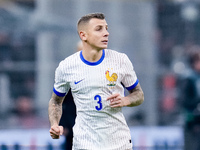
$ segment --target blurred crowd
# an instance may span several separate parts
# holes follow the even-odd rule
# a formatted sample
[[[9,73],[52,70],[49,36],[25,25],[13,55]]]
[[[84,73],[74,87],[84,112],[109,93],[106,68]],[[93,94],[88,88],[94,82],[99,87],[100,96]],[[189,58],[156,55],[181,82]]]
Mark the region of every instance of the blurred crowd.
[[[35,42],[35,35],[26,30],[25,25],[27,24],[23,24],[24,20],[20,18],[22,18],[23,14],[14,14],[15,10],[13,12],[9,11],[9,8],[16,8],[15,5],[17,6],[24,7],[29,9],[34,9],[33,1],[27,1],[27,3],[21,1],[15,1],[14,5],[9,1],[1,1],[0,4],[0,67],[0,79],[2,76],[6,76],[8,80],[7,84],[8,84],[7,88],[0,85],[1,92],[0,98],[1,104],[0,108],[7,107],[7,111],[0,111],[0,122],[1,120],[0,128],[23,128],[32,128],[43,127],[47,126],[48,122],[44,122],[39,116],[36,107],[34,99],[35,99],[35,63],[36,59]],[[6,105],[5,101],[8,101],[9,106]],[[1,93],[6,93],[10,95],[7,96]]]
[[[184,18],[184,16],[181,16],[181,8],[183,12],[183,7],[175,5],[170,7],[170,5],[167,6],[161,5],[158,10],[162,14],[162,18],[159,23],[160,28],[159,45],[159,56],[160,72],[158,80],[158,86],[161,90],[159,96],[159,109],[161,113],[159,115],[159,125],[176,125],[184,127],[185,143],[185,150],[196,150],[200,149],[200,94],[200,47],[199,40],[200,42],[199,29],[199,18],[200,16],[196,16],[196,19]],[[167,26],[170,22],[171,26]],[[198,9],[199,5],[196,6]]]
[[[200,140],[199,142],[200,136],[200,46],[195,44],[191,44],[190,46],[184,47],[175,47],[174,52],[173,50],[174,55],[174,59],[171,63],[171,68],[169,68],[169,73],[162,75],[162,93],[160,97],[160,112],[161,110],[160,119],[160,125],[175,125],[184,126],[185,140],[186,145],[185,146],[185,150],[196,150],[200,149]]]

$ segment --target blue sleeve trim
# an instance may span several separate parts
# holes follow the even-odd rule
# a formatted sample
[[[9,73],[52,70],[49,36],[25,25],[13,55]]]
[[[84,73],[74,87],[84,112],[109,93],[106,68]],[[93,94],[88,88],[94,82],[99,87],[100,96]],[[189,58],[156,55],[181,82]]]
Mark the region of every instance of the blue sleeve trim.
[[[61,93],[55,90],[57,89],[53,88],[53,92],[58,96],[63,97],[67,94],[65,93]]]
[[[139,82],[138,78],[135,83],[131,86],[130,87],[126,87],[127,90],[131,90],[134,89],[138,84]]]

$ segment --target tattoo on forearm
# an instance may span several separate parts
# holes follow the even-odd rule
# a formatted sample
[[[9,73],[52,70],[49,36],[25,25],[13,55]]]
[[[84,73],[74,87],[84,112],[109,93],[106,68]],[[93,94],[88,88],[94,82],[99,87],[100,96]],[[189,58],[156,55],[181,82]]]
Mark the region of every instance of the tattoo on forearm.
[[[62,114],[62,98],[58,98],[54,95],[52,95],[52,97],[49,102],[49,110],[48,108],[49,116],[49,120],[51,125],[51,127],[54,123],[59,124],[60,119]]]
[[[129,91],[130,95],[129,97],[130,99],[131,104],[128,106],[137,106],[141,104],[144,100],[144,95],[140,85],[139,83],[135,88]]]

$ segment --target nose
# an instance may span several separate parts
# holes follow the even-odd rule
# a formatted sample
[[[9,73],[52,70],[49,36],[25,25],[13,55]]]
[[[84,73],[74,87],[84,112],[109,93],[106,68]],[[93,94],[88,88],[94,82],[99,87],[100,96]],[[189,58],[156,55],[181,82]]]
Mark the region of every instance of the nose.
[[[107,37],[109,36],[109,34],[108,30],[105,30],[104,36]]]

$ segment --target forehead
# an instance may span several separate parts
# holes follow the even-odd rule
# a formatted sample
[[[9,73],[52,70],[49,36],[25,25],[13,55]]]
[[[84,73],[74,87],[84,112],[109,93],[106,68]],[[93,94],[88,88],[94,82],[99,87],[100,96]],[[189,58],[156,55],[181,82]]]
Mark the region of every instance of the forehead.
[[[93,18],[89,21],[89,24],[88,24],[90,27],[94,26],[92,27],[101,26],[107,26],[107,23],[105,19],[101,19]]]

